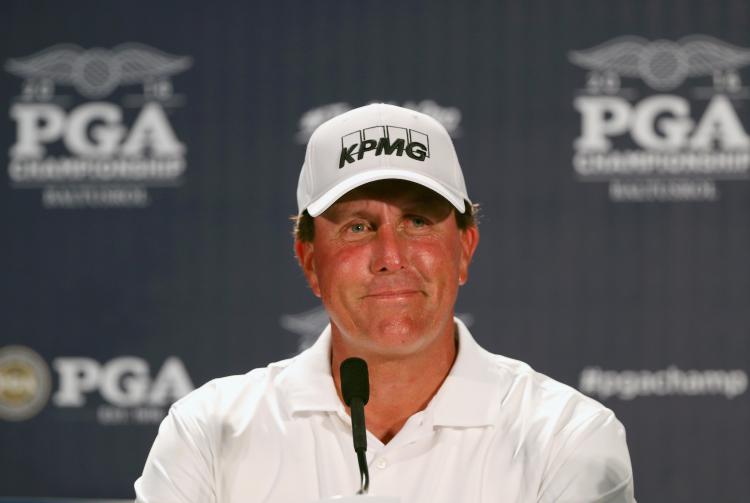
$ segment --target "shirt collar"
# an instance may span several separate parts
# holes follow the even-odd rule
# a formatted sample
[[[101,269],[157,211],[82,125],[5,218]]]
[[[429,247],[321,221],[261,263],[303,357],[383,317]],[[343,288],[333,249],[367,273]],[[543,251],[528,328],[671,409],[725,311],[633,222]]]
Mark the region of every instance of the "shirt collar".
[[[457,328],[458,354],[449,374],[425,411],[435,426],[462,427],[478,427],[492,424],[499,410],[503,394],[507,391],[498,374],[497,365],[493,364],[494,356],[479,346],[461,320],[453,318]],[[296,357],[276,378],[276,384],[283,388],[290,414],[300,412],[345,412],[338,396],[330,368],[331,329],[329,324],[311,347]]]
[[[296,357],[292,361],[278,376],[275,384],[284,390],[284,394],[291,414],[308,411],[313,412],[344,411],[343,405],[339,399],[331,372],[330,354],[331,342],[331,328],[329,324],[323,331],[314,344]]]
[[[454,318],[457,329],[458,343],[458,354],[451,370],[440,388],[426,409],[432,416],[434,426],[463,427],[479,427],[493,424],[499,412],[503,395],[507,392],[507,386],[499,375],[494,355],[481,348],[462,321],[458,318]]]

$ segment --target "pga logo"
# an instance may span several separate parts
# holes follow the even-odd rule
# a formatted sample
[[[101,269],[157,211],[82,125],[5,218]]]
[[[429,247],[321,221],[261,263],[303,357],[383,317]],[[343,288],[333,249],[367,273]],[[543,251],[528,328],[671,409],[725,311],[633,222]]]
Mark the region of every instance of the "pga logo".
[[[575,148],[580,152],[608,152],[612,146],[611,138],[628,133],[639,147],[647,150],[674,151],[685,149],[696,151],[710,151],[716,148],[731,150],[747,150],[750,146],[750,140],[731,103],[725,95],[714,95],[697,123],[690,116],[690,101],[677,95],[654,95],[632,105],[624,99],[616,96],[588,96],[575,98],[574,105],[583,118],[581,136],[575,140]]]
[[[44,157],[47,145],[61,140],[70,153],[83,157],[143,157],[147,152],[156,157],[178,157],[184,154],[186,148],[177,138],[161,105],[151,102],[142,107],[130,130],[123,124],[122,109],[117,105],[106,102],[90,102],[73,109],[68,113],[62,108],[53,104],[38,103],[34,104],[15,104],[9,112],[17,125],[17,140],[10,150],[11,158],[38,159]]]
[[[83,407],[86,403],[87,395],[98,391],[103,399],[110,404],[121,407],[152,406],[165,406],[192,391],[194,387],[182,361],[176,357],[168,357],[152,379],[149,365],[144,359],[132,356],[122,356],[102,364],[88,357],[58,357],[52,363],[59,377],[59,388],[52,398],[53,403],[60,407]]]

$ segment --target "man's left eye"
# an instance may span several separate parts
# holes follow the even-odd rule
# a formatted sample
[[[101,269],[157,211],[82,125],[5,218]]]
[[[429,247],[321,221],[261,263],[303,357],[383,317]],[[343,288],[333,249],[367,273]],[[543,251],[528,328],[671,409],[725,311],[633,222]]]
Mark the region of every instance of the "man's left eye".
[[[427,225],[427,223],[425,219],[421,217],[411,217],[410,219],[412,224],[416,227],[423,227]]]

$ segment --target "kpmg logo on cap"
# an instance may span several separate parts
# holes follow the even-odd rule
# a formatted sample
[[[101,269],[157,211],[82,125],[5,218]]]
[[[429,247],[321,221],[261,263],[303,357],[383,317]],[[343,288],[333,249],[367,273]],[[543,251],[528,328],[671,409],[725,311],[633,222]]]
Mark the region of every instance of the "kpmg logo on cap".
[[[750,97],[750,90],[742,84],[739,69],[750,64],[750,51],[707,36],[689,36],[676,41],[663,40],[649,41],[639,37],[625,36],[608,41],[589,49],[569,52],[569,61],[588,71],[584,88],[578,92],[573,104],[581,117],[581,134],[574,142],[573,166],[579,180],[585,182],[608,181],[611,201],[713,201],[719,198],[716,180],[740,180],[750,178],[750,140],[736,110]],[[688,78],[697,80],[687,85]]]
[[[192,66],[191,57],[174,56],[141,44],[129,43],[110,49],[96,48],[86,49],[70,44],[59,44],[25,57],[7,60],[5,70],[22,79],[20,94],[12,99],[9,116],[16,122],[16,142],[11,146],[8,174],[13,187],[18,189],[41,188],[43,206],[50,208],[104,207],[143,207],[149,204],[148,187],[169,187],[179,185],[185,169],[185,145],[179,141],[167,116],[183,106],[184,96],[173,93],[172,78]],[[118,86],[124,89],[115,95]]]
[[[375,126],[349,133],[341,138],[341,151],[339,169],[364,158],[369,151],[373,156],[390,155],[402,156],[406,154],[409,158],[419,161],[423,161],[430,156],[429,149],[429,136],[423,133],[412,129],[394,126],[386,125],[382,126]]]

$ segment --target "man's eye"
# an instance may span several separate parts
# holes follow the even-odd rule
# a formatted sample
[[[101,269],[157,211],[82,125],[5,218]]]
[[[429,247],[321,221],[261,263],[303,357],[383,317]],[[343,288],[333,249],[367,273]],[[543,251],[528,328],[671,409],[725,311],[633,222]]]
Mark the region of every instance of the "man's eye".
[[[427,223],[425,219],[421,217],[411,217],[410,219],[412,223],[415,227],[423,227],[427,225]]]
[[[355,233],[359,233],[363,232],[367,229],[366,228],[365,224],[361,223],[355,223],[357,224],[353,224],[350,226],[350,230]]]

